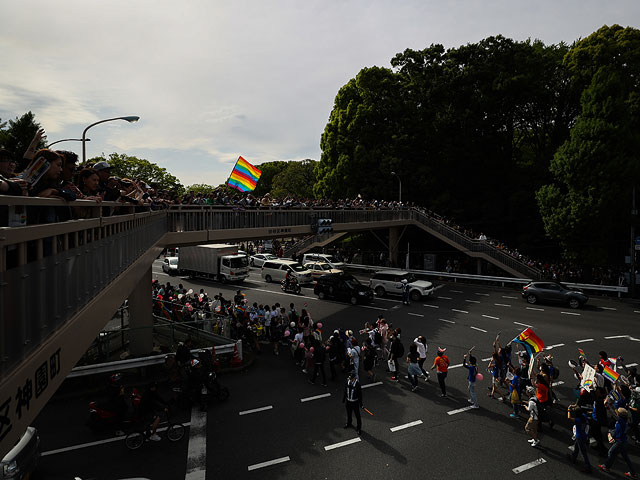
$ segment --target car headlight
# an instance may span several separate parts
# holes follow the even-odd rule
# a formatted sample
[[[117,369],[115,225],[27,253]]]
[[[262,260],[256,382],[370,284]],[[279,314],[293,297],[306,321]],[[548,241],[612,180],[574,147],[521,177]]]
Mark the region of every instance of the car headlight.
[[[15,477],[19,474],[19,470],[16,459],[12,461],[3,465],[3,474],[4,478],[11,478]]]

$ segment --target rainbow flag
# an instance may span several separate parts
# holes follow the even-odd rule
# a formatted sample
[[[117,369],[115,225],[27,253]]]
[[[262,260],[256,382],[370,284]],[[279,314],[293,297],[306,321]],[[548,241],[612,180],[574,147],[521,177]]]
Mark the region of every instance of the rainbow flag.
[[[542,351],[544,348],[544,344],[542,340],[529,328],[527,328],[518,336],[511,341],[517,343],[518,343],[524,346],[530,356],[533,357],[533,354]]]
[[[578,348],[579,354],[581,356],[586,356],[584,351],[580,348]]]
[[[616,382],[620,375],[620,374],[616,373],[614,370],[607,366],[605,366],[603,370],[603,376],[604,376],[614,383]]]
[[[255,189],[262,172],[248,162],[240,155],[227,181],[227,185],[237,189],[242,192],[248,192]]]

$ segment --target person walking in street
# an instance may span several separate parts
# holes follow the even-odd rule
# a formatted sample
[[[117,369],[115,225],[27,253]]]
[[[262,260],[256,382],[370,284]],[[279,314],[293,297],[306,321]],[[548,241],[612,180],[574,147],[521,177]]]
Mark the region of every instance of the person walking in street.
[[[447,397],[446,392],[446,386],[445,381],[448,371],[448,367],[450,363],[449,359],[445,354],[446,348],[438,347],[437,355],[431,368],[432,370],[437,368],[437,376],[441,391],[440,397],[445,398]]]
[[[567,415],[569,420],[572,420],[574,424],[575,434],[575,440],[573,454],[566,454],[572,463],[575,463],[579,452],[583,457],[585,465],[581,471],[585,473],[591,473],[592,469],[589,461],[587,448],[588,442],[588,419],[586,415],[576,403],[569,406]]]
[[[344,427],[346,429],[352,427],[352,413],[356,418],[356,430],[358,435],[361,435],[362,424],[360,410],[363,407],[362,392],[361,386],[353,371],[349,373],[345,386],[343,399],[343,403],[345,403],[347,415],[347,421]]]
[[[414,340],[415,346],[416,344],[419,357],[418,364],[420,368],[425,381],[427,381],[429,377],[429,373],[424,369],[424,364],[427,357],[427,353],[428,349],[426,340],[424,336],[420,335]]]
[[[398,328],[394,330],[390,348],[389,357],[389,362],[392,362],[395,370],[392,374],[391,380],[399,383],[399,358],[402,358],[404,354],[404,347],[400,339],[401,328]]]
[[[528,403],[525,407],[529,414],[528,420],[524,428],[526,433],[532,437],[528,441],[532,447],[536,447],[540,444],[540,440],[538,438],[539,413],[538,406],[538,402],[536,396],[536,389],[532,386],[528,386],[527,391],[529,398]]]
[[[349,370],[354,372],[356,378],[359,380],[359,368],[361,349],[355,337],[351,337],[351,346],[347,348],[347,352],[350,362]]]
[[[408,375],[412,385],[411,391],[414,392],[418,389],[418,378],[422,373],[418,363],[419,359],[418,348],[416,344],[412,343],[409,348],[409,353],[406,359],[408,366]]]
[[[625,473],[625,476],[629,478],[638,478],[626,450],[627,444],[627,431],[628,411],[623,408],[618,408],[616,412],[618,419],[615,425],[615,430],[612,436],[611,444],[613,443],[609,450],[607,459],[604,464],[598,465],[600,469],[608,473],[618,454],[621,455],[627,464],[629,471]]]
[[[321,386],[326,387],[327,385],[326,380],[326,376],[324,366],[326,355],[326,351],[325,347],[322,342],[314,338],[312,342],[313,346],[313,355],[314,369],[312,374],[312,378],[308,381],[312,384],[315,384],[316,379],[320,373],[322,377]]]
[[[476,358],[470,354],[466,354],[463,358],[463,365],[468,371],[468,388],[470,396],[468,401],[472,406],[472,408],[479,408],[476,391],[475,389],[476,385],[476,377],[478,373],[477,362]]]

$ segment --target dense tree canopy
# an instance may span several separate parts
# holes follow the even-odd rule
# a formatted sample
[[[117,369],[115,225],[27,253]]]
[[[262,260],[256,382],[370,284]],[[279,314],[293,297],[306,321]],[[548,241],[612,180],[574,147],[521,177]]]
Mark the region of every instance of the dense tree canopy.
[[[35,121],[35,115],[30,111],[21,116],[7,122],[0,121],[0,147],[9,150],[17,160],[21,159],[29,146],[36,133],[42,127],[39,123]],[[45,145],[45,139],[41,139],[36,148],[43,148]]]

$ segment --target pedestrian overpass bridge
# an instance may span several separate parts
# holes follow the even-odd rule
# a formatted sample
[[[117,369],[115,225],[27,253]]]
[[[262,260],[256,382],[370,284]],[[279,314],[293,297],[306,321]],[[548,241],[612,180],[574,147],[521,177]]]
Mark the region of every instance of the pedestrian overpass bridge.
[[[302,237],[300,249],[309,249],[317,242],[326,242],[331,238],[314,236],[312,227],[318,218],[331,218],[335,237],[353,232],[388,229],[390,259],[397,251],[403,229],[414,225],[472,257],[492,263],[516,278],[536,278],[540,274],[510,255],[482,241],[472,239],[417,209],[388,210],[336,209],[263,209],[243,210],[227,207],[180,205],[157,211],[110,202],[76,201],[72,203],[52,199],[0,196],[0,211],[8,214],[10,221],[18,222],[29,209],[57,209],[59,213],[81,218],[64,222],[0,228],[0,459],[11,449],[125,299],[129,299],[130,327],[152,327],[152,317],[150,295],[151,265],[165,247],[288,237]],[[131,355],[146,355],[152,350],[152,339],[148,329],[133,329],[130,337]]]

